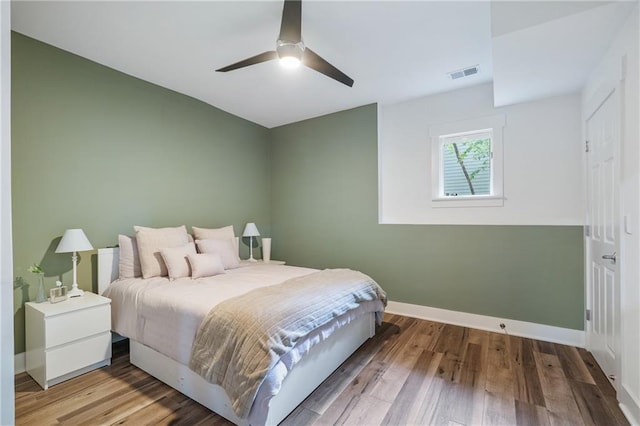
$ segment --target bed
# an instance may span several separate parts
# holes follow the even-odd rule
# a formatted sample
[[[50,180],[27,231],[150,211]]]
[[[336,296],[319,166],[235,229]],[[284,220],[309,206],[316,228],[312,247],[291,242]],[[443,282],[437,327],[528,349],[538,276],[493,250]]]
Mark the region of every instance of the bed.
[[[203,285],[203,281],[184,278],[174,281],[159,277],[148,279],[118,279],[118,248],[98,249],[98,291],[112,299],[113,331],[130,339],[130,359],[133,364],[234,423],[240,425],[278,424],[375,332],[375,322],[380,320],[384,306],[381,300],[366,301],[334,318],[306,335],[270,369],[259,386],[248,413],[240,415],[234,398],[220,386],[206,380],[189,367],[189,357],[200,325],[213,305],[231,300],[253,289],[260,289],[312,275],[317,270],[281,265],[244,263],[241,267],[212,278],[214,285]]]

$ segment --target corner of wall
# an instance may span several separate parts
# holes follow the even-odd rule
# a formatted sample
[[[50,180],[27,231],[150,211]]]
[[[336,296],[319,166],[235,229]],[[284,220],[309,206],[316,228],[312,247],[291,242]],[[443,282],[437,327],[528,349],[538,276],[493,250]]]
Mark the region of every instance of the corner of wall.
[[[383,165],[382,161],[383,155],[383,145],[379,142],[382,138],[382,109],[379,103],[375,103],[377,112],[376,116],[377,124],[377,164],[378,196],[378,224],[384,223],[384,219],[383,208],[384,205],[383,200],[384,195],[383,186]]]
[[[22,373],[26,371],[26,352],[22,352],[14,355],[14,374],[18,374]]]

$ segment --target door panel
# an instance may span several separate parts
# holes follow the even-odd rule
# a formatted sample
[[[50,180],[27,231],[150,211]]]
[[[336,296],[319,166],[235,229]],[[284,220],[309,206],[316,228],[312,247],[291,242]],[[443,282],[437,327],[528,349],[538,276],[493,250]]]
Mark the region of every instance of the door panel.
[[[587,238],[590,270],[587,286],[589,308],[592,312],[591,320],[587,326],[588,347],[607,376],[614,378],[617,374],[617,362],[620,316],[619,266],[620,258],[618,237],[619,229],[619,212],[618,199],[619,177],[619,98],[615,89],[587,121],[587,135],[589,143],[588,164],[588,185],[589,213],[588,224],[591,231]],[[616,261],[602,257],[615,255]]]

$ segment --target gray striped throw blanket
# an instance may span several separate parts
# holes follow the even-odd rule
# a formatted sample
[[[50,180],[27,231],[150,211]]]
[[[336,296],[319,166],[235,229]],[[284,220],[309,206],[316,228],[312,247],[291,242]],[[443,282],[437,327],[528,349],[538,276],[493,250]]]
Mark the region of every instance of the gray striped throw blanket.
[[[352,309],[356,309],[361,302],[379,300],[386,306],[386,294],[378,284],[365,274],[347,269],[328,269],[288,280],[281,284],[257,289],[243,295],[224,301],[213,308],[202,322],[195,338],[189,367],[208,381],[222,386],[230,397],[235,413],[242,418],[247,418],[256,394],[268,372],[282,356],[291,350],[299,340],[310,332]]]

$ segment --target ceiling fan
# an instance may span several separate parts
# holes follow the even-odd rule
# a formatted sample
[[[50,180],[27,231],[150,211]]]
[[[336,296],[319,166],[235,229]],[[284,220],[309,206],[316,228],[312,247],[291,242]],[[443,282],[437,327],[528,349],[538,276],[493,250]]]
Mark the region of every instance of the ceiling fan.
[[[296,67],[302,64],[352,88],[354,80],[349,77],[303,44],[301,33],[302,4],[301,0],[285,0],[283,9],[280,33],[276,46],[276,50],[264,52],[249,58],[216,70],[218,72],[226,72],[276,59],[280,59],[282,65],[286,67]]]

